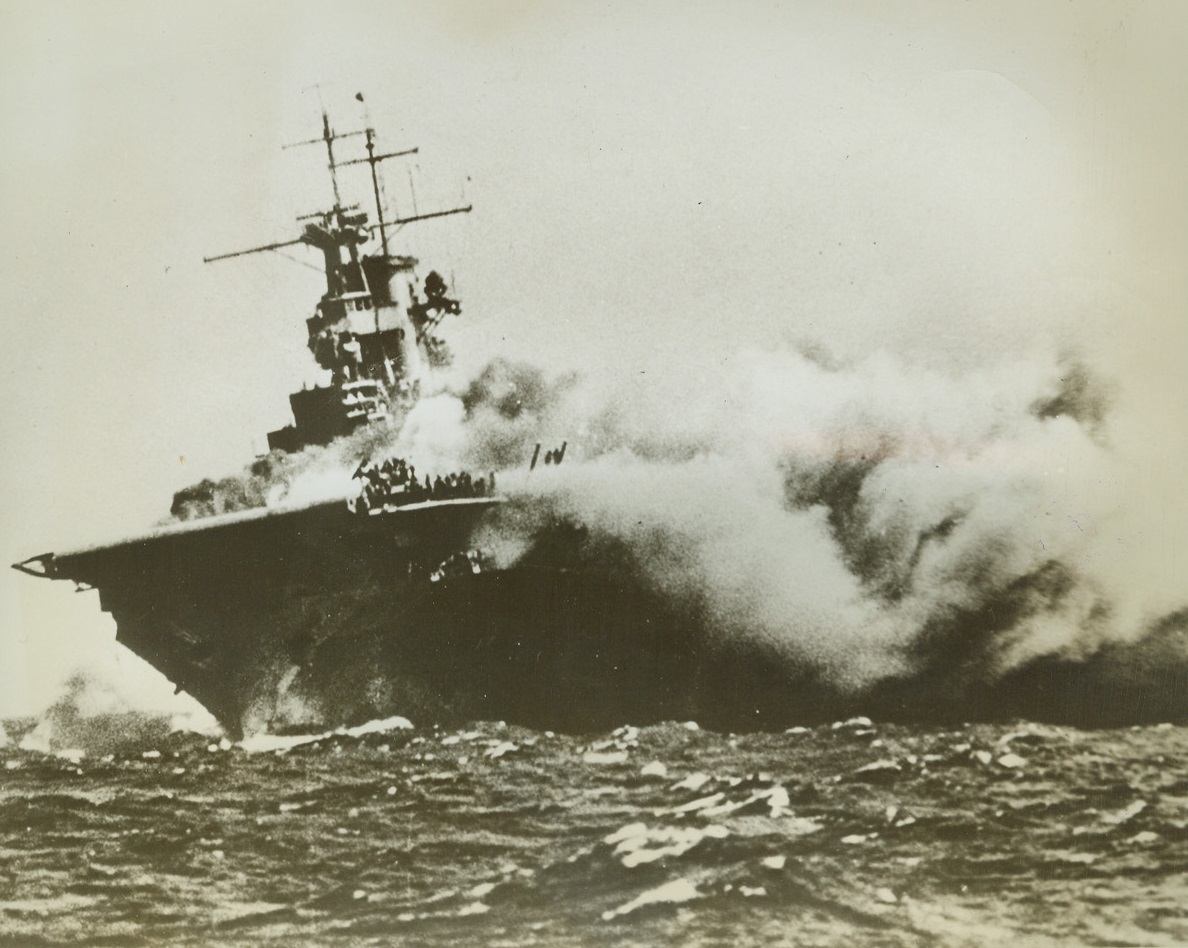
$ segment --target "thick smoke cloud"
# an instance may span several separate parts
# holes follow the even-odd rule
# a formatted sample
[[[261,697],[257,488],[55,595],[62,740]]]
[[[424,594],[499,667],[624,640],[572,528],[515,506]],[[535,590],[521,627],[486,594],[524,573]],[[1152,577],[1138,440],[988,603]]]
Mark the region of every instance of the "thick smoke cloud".
[[[1081,362],[1049,353],[956,374],[915,367],[884,354],[845,364],[805,346],[777,351],[738,353],[715,372],[602,382],[499,359],[472,373],[442,376],[402,422],[323,449],[260,461],[223,496],[268,502],[309,495],[313,483],[349,491],[351,467],[364,457],[401,454],[423,470],[497,470],[508,505],[476,541],[496,566],[507,568],[528,557],[549,555],[542,545],[561,525],[582,537],[584,566],[629,570],[673,603],[696,603],[705,625],[697,634],[755,644],[840,694],[853,696],[914,682],[952,699],[968,687],[990,687],[1042,662],[1100,662],[1142,638],[1175,668],[1186,665],[1176,594],[1113,575],[1103,526],[1127,517],[1116,496],[1108,503],[1086,485],[1118,480],[1119,460],[1110,446],[1109,409],[1115,388]],[[565,464],[526,470],[536,443],[554,447],[569,442]]]
[[[1110,446],[1108,410],[1115,386],[1075,359],[1048,354],[956,375],[914,368],[883,354],[843,366],[810,351],[743,353],[729,370],[685,386],[632,386],[594,393],[571,377],[553,384],[533,368],[499,365],[460,395],[463,458],[482,464],[528,458],[534,440],[569,438],[576,462],[503,479],[520,517],[505,516],[499,532],[483,538],[508,564],[532,550],[534,530],[559,518],[628,551],[638,572],[672,599],[701,599],[717,634],[753,638],[847,693],[944,669],[948,689],[1002,680],[1041,658],[1078,662],[1158,632],[1178,613],[1165,607],[1184,591],[1160,589],[1114,575],[1105,530],[1126,523],[1125,494],[1105,500],[1090,485],[1119,482],[1123,465]]]
[[[389,421],[377,423],[326,446],[311,446],[292,454],[276,451],[256,459],[240,473],[216,480],[208,478],[175,493],[170,510],[172,520],[184,521],[284,503],[295,504],[346,497],[351,492],[352,474],[361,460],[390,451],[400,429],[401,416]]]
[[[38,718],[8,723],[15,730],[14,738],[23,749],[70,756],[98,756],[156,747],[166,735],[179,730],[211,732],[215,724],[208,716],[177,713],[171,715],[134,710],[129,707],[128,698],[96,674],[81,671],[74,674],[64,683],[62,693]]]

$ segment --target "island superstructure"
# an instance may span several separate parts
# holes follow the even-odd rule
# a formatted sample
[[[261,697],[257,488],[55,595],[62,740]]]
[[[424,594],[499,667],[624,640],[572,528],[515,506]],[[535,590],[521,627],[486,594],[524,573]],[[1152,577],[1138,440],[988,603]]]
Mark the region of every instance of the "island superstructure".
[[[299,245],[313,247],[322,253],[327,290],[306,322],[309,348],[319,367],[332,373],[329,384],[302,389],[289,395],[294,423],[268,434],[269,449],[293,452],[311,444],[326,444],[367,424],[387,418],[395,406],[410,404],[417,396],[425,364],[440,365],[449,360],[448,350],[436,331],[444,316],[461,313],[460,301],[450,298],[446,284],[438,271],[430,271],[418,287],[416,258],[390,252],[388,228],[472,211],[471,205],[386,220],[378,166],[385,161],[418,153],[417,147],[378,154],[375,129],[335,133],[326,111],[322,111],[322,137],[295,145],[324,145],[334,200],[332,208],[298,218],[303,230],[296,238],[205,258],[206,263]],[[373,223],[359,204],[344,205],[339,184],[339,168],[363,163],[369,164],[376,218]],[[335,143],[365,135],[366,157],[338,160]],[[380,245],[368,253],[367,249],[377,235]]]

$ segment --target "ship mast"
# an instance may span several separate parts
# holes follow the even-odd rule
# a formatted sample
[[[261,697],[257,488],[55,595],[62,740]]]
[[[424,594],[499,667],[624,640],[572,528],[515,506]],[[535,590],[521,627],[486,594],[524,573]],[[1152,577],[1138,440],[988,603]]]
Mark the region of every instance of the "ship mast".
[[[368,157],[342,162],[342,166],[367,162],[370,167],[377,218],[377,227],[380,233],[382,253],[386,257],[390,256],[387,238],[386,229],[387,223],[385,219],[378,174],[378,164],[382,161],[392,158],[400,157],[419,153],[419,148],[415,147],[399,151],[379,155],[375,155],[375,132],[374,128],[369,127],[364,130]]]
[[[382,253],[386,258],[389,254],[388,245],[377,171],[377,159],[375,158],[374,131],[371,127],[367,127],[366,146],[372,181],[378,223],[380,232]]]
[[[330,124],[327,112],[323,107],[322,111],[323,127],[323,135],[319,138],[283,145],[282,149],[286,149],[324,143],[327,151],[328,165],[335,201],[333,213],[337,215],[343,211],[337,174],[337,170],[340,165],[335,159],[333,144],[336,140],[359,136],[366,134],[370,135],[372,130],[368,129],[353,131],[339,134],[334,132]],[[342,162],[343,165],[356,162]]]
[[[323,106],[321,136],[281,146],[285,149],[315,144],[324,146],[334,203],[330,209],[297,216],[300,233],[294,238],[203,258],[207,263],[301,244],[317,249],[323,255],[326,290],[306,323],[309,349],[319,367],[332,373],[329,384],[306,388],[289,396],[295,423],[268,434],[270,450],[294,451],[310,444],[325,444],[368,423],[389,417],[393,407],[416,395],[424,359],[433,364],[447,364],[449,356],[444,343],[431,332],[445,315],[461,313],[461,303],[447,295],[448,286],[436,270],[427,274],[418,294],[415,257],[390,254],[388,228],[471,211],[470,205],[401,217],[385,206],[378,165],[385,160],[418,153],[418,147],[378,154],[376,131],[368,120],[362,129],[336,133]],[[344,206],[339,171],[344,166],[365,163],[369,166],[377,221],[371,224],[358,203]],[[365,137],[366,156],[341,161],[334,148],[339,139]],[[381,249],[371,252],[363,249],[378,229]],[[395,285],[398,275],[407,276],[407,292]],[[374,328],[364,329],[361,322],[371,316]]]
[[[328,163],[335,199],[335,210],[339,209],[341,205],[333,148],[334,135],[331,130],[327,112],[323,109],[322,113],[323,123],[323,135],[326,145],[328,157]]]
[[[332,220],[339,234],[349,225],[360,226],[356,221],[347,221],[345,212],[359,206],[343,207],[338,178],[338,168],[366,162],[370,168],[377,219],[377,224],[361,224],[363,232],[379,230],[383,258],[390,258],[387,228],[429,219],[471,212],[472,205],[388,220],[385,215],[378,169],[379,163],[388,159],[417,154],[420,148],[416,147],[376,155],[376,131],[369,125],[362,129],[341,133],[335,132],[331,125],[326,108],[322,107],[322,135],[318,138],[282,145],[283,149],[322,144],[326,147],[327,161],[334,197],[334,206],[330,212],[306,215],[297,220],[321,217],[328,228]],[[302,244],[320,246],[321,242],[308,226],[302,236],[293,239],[203,258],[206,263]],[[335,159],[334,144],[338,140],[359,136],[366,136],[367,157],[342,161]],[[328,282],[334,278],[327,263]]]

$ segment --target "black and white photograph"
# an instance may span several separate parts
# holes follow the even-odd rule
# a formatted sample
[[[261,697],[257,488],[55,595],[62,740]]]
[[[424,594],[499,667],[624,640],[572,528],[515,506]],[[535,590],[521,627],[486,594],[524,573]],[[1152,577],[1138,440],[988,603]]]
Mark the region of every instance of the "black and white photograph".
[[[0,2],[0,396],[2,400],[0,642],[0,946],[911,946],[1188,945],[1188,5],[1174,0],[647,0],[20,2]]]

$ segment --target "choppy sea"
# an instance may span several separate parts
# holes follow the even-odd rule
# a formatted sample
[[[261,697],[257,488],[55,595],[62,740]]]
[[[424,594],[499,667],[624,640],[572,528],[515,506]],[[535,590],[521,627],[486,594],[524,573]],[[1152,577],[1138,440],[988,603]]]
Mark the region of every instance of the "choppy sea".
[[[1026,723],[954,727],[885,725],[857,719],[779,733],[715,734],[687,721],[575,737],[481,721],[458,731],[416,727],[398,718],[329,734],[252,738],[239,745],[207,735],[144,727],[107,746],[49,749],[28,723],[10,724],[0,755],[0,945],[91,945],[953,945],[1022,944],[1151,945],[1188,943],[1188,728],[1169,725],[1091,731]]]

